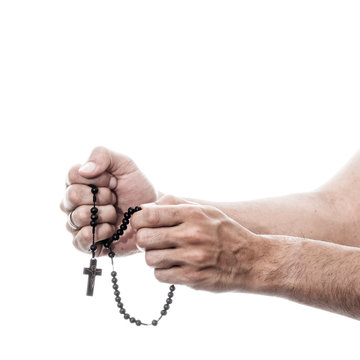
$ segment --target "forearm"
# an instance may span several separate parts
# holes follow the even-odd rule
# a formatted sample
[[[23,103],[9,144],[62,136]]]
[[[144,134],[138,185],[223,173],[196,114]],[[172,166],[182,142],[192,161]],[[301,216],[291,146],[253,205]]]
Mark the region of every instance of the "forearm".
[[[301,238],[282,236],[264,235],[270,241],[272,250],[264,263],[263,268],[268,275],[266,280],[268,294],[284,297],[301,303],[331,311],[358,319],[360,319],[360,249]]]
[[[307,193],[294,194],[278,197],[248,201],[234,202],[213,202],[195,199],[186,199],[201,204],[215,206],[239,223],[255,233],[260,234],[280,234],[326,241],[351,246],[360,246],[360,221],[354,217],[350,208],[346,206],[346,201],[337,198],[329,192],[316,191]]]

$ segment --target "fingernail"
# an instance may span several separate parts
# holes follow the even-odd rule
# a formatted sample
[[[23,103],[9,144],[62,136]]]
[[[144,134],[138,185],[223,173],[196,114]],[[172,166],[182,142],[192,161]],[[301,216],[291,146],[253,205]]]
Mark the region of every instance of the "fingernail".
[[[113,189],[117,186],[117,179],[115,177],[111,177],[109,184],[109,186],[112,190]]]
[[[83,165],[79,168],[79,172],[80,171],[84,173],[90,173],[94,171],[96,166],[96,164],[95,163],[90,161],[91,162],[88,162]]]

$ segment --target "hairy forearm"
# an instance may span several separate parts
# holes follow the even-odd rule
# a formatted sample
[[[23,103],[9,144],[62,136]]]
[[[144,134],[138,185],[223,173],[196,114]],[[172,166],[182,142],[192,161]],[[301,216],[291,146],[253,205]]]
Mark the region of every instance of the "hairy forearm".
[[[356,248],[307,239],[284,236],[265,235],[271,244],[272,250],[263,265],[264,271],[268,270],[267,285],[267,293],[279,296],[295,301],[352,317],[360,320],[360,249]]]
[[[353,216],[352,209],[346,206],[346,200],[339,199],[330,192],[314,191],[314,192],[294,194],[278,197],[248,201],[232,202],[216,202],[194,199],[186,199],[205,205],[211,205],[216,207],[225,213],[239,223],[255,233],[260,234],[280,234],[326,241],[351,246],[360,246],[360,221]]]

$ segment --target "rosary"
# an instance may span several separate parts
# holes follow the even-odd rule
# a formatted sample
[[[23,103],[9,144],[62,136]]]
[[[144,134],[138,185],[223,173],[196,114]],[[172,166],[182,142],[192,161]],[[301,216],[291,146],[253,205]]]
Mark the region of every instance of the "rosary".
[[[130,323],[134,323],[138,326],[143,325],[151,325],[156,326],[162,317],[166,315],[172,301],[172,297],[174,296],[175,286],[173,285],[169,286],[170,291],[166,300],[166,303],[160,313],[160,317],[156,320],[152,320],[151,324],[144,323],[140,320],[130,316],[126,311],[121,300],[116,271],[114,269],[114,264],[113,259],[115,255],[111,247],[112,242],[118,240],[125,232],[131,216],[136,212],[141,210],[141,207],[137,206],[134,208],[130,207],[127,212],[125,212],[120,228],[111,237],[101,241],[101,242],[105,248],[109,249],[108,255],[111,259],[112,269],[111,275],[115,298],[119,312],[125,319],[130,321]],[[87,296],[93,296],[95,278],[97,275],[102,276],[102,270],[96,268],[97,262],[95,256],[95,252],[97,248],[95,241],[95,228],[97,224],[98,214],[97,216],[98,209],[96,206],[96,195],[98,192],[97,186],[90,184],[91,192],[93,195],[93,207],[91,208],[90,225],[92,228],[92,244],[90,248],[92,255],[89,268],[84,268],[83,274],[88,275]]]

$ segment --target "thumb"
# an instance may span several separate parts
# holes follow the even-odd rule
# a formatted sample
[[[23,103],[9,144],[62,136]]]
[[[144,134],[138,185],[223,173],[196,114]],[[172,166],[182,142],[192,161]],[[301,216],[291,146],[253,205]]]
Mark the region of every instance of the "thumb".
[[[118,177],[127,173],[132,172],[136,170],[136,166],[132,159],[127,156],[122,154],[116,153],[102,146],[94,148],[87,162],[82,165],[79,169],[79,174],[86,178],[92,178],[98,176],[106,171]]]

